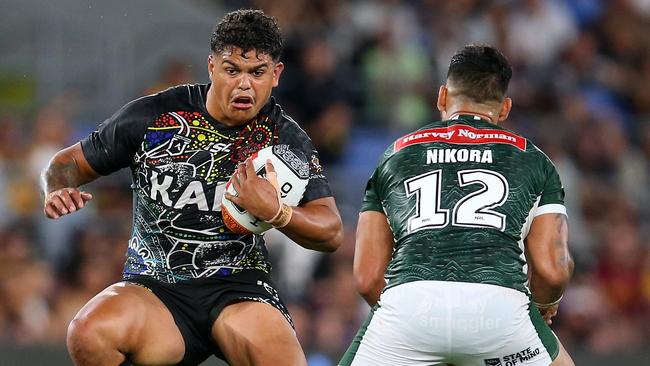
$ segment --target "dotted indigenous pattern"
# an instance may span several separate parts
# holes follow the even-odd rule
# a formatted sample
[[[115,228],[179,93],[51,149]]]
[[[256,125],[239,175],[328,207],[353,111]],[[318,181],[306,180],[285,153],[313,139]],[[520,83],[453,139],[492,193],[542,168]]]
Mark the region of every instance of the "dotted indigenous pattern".
[[[278,129],[275,122],[264,114],[242,127],[217,128],[200,111],[175,111],[157,116],[147,129],[140,149],[135,156],[133,169],[135,199],[134,230],[127,254],[124,276],[147,275],[162,281],[171,283],[196,278],[228,275],[247,269],[257,269],[268,273],[270,268],[262,238],[256,235],[244,235],[231,232],[226,228],[221,217],[220,205],[224,184],[234,172],[237,165],[262,148],[278,143]]]

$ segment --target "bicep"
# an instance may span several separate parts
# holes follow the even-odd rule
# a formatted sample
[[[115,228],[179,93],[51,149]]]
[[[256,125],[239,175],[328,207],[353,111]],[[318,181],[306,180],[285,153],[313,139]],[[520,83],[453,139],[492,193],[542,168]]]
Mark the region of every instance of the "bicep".
[[[566,215],[562,213],[549,213],[540,215],[534,218],[529,232],[525,240],[526,245],[527,259],[533,268],[541,269],[547,267],[554,267],[560,265],[564,265],[569,256],[568,247],[568,220]]]
[[[393,234],[384,213],[376,211],[365,211],[360,213],[357,228],[354,261],[354,272],[356,276],[361,276],[382,277],[392,256],[394,245]]]
[[[327,208],[338,215],[338,211],[334,198],[330,196],[331,197],[325,197],[316,199],[300,204],[300,207],[307,208],[322,207]]]
[[[299,211],[307,221],[319,223],[325,227],[331,227],[337,224],[340,226],[341,220],[334,198],[330,196],[316,199],[303,203],[299,205]]]

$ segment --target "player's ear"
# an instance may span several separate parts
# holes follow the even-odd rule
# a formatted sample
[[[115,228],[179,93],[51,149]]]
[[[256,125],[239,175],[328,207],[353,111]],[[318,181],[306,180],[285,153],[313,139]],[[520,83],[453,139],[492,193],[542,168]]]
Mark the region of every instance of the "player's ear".
[[[498,118],[498,122],[501,122],[507,119],[508,116],[512,107],[512,99],[508,97],[506,97],[503,102],[501,106],[501,110],[500,110]]]
[[[284,64],[281,62],[277,62],[274,67],[273,72],[273,87],[277,87],[279,83],[279,81],[281,74],[284,69]]]
[[[210,79],[212,79],[213,73],[214,73],[214,69],[215,67],[213,54],[209,54],[211,55],[208,55],[207,63],[208,71]]]
[[[446,111],[447,107],[447,94],[448,90],[446,86],[447,85],[441,85],[439,89],[439,91],[437,101],[437,107],[440,112],[442,112]]]

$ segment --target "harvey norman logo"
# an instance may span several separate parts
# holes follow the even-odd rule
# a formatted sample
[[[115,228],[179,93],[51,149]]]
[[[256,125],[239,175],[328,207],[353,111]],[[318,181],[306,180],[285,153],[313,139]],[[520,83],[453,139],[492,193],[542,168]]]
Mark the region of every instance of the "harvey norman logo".
[[[526,139],[508,131],[495,129],[479,129],[466,125],[458,124],[447,127],[427,129],[414,132],[403,137],[396,141],[394,145],[394,151],[396,152],[405,147],[416,144],[435,142],[443,142],[453,144],[506,144],[514,146],[523,151],[526,151]]]

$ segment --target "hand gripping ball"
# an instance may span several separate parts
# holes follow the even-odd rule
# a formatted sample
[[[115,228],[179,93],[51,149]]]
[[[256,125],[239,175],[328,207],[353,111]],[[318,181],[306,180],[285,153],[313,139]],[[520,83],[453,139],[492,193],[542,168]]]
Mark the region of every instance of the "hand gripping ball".
[[[252,155],[252,162],[257,175],[266,177],[265,164],[267,158],[271,160],[277,174],[278,183],[282,202],[290,206],[297,206],[302,198],[309,179],[309,166],[305,156],[300,150],[290,149],[288,145],[280,144],[264,148]],[[261,234],[270,229],[271,225],[255,217],[229,200],[223,195],[221,209],[223,220],[228,229],[234,232],[244,234]],[[232,183],[233,176],[226,184],[225,190],[236,197],[237,193]]]

